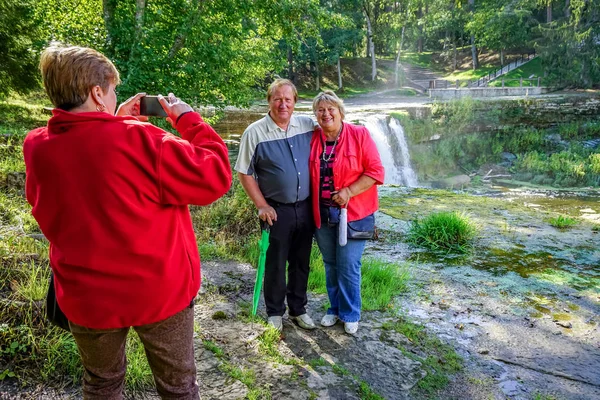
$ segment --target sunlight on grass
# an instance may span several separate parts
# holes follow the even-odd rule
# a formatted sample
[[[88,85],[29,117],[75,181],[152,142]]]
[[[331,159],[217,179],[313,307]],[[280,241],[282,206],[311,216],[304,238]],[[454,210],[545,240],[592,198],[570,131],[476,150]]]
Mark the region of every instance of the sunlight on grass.
[[[407,265],[401,265],[394,263],[390,263],[369,257],[365,257],[362,261],[361,278],[361,289],[363,302],[362,306],[363,310],[385,310],[393,307],[393,298],[403,292],[410,277],[409,269]],[[311,269],[309,277],[308,289],[312,292],[322,294],[327,293],[326,286],[326,278],[325,269],[321,255],[316,245],[313,245],[311,256]]]
[[[48,289],[48,285],[50,277],[50,267],[43,265],[37,265],[33,262],[30,262],[28,267],[25,270],[25,277],[21,280],[17,281],[14,286],[15,293],[26,300],[35,301],[39,301],[45,299]]]
[[[153,376],[148,363],[143,345],[137,334],[132,330],[130,330],[128,335],[126,347],[127,357],[127,368],[125,381],[128,388],[134,392],[140,392],[154,386]]]
[[[546,221],[555,228],[562,229],[566,229],[578,224],[578,220],[569,216],[562,215],[558,215],[560,216],[550,218]]]
[[[467,253],[472,247],[472,243],[477,233],[477,229],[466,215],[456,212],[439,212],[430,215],[424,218],[415,220],[411,225],[408,236],[409,242],[436,251],[443,251],[461,253]]]

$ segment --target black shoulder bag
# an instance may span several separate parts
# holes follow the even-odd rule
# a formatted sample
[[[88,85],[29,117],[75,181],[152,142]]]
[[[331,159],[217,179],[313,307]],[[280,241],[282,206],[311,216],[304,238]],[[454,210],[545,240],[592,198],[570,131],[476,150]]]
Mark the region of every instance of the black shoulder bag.
[[[56,300],[56,296],[54,284],[54,277],[53,273],[51,273],[47,296],[46,299],[46,316],[49,321],[54,325],[58,327],[67,331],[70,331],[69,322],[67,318],[60,308]]]

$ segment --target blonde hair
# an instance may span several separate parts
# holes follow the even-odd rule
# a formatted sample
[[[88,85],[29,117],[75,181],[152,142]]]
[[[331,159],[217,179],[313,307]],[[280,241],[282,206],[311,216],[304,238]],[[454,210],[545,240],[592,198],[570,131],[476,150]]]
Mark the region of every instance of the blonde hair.
[[[279,88],[286,85],[291,87],[293,92],[294,98],[294,102],[297,102],[297,99],[298,95],[297,90],[295,86],[290,80],[286,79],[279,78],[272,82],[267,91],[267,101],[271,101],[270,100],[274,91]]]
[[[54,106],[67,111],[82,105],[87,99],[92,88],[98,84],[106,94],[111,83],[120,84],[119,74],[112,62],[102,54],[94,49],[76,46],[66,47],[57,44],[53,44],[43,51],[40,61],[40,68],[44,85],[46,92]]]
[[[321,92],[314,98],[312,107],[313,109],[313,113],[316,115],[318,107],[319,107],[320,103],[327,103],[331,104],[335,106],[339,109],[341,115],[342,121],[345,117],[345,107],[343,102],[332,90],[326,90]]]

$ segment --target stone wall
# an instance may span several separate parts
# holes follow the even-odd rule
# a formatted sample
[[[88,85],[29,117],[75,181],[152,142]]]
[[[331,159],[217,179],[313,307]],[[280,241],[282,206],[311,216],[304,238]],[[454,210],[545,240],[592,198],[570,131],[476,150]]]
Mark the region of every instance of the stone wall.
[[[507,87],[503,88],[491,87],[482,87],[480,88],[465,88],[433,89],[429,89],[429,96],[438,99],[456,99],[466,97],[479,98],[483,98],[507,96],[521,96],[538,95],[546,93],[548,89],[544,87]]]

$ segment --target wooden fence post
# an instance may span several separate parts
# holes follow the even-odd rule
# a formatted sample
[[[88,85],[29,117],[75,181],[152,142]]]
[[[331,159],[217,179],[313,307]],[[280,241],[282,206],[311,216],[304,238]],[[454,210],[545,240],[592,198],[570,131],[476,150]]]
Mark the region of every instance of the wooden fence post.
[[[505,81],[503,77],[502,79],[502,88],[506,87],[505,86]]]
[[[541,77],[538,77],[538,79],[537,86],[540,87],[540,85]]]
[[[523,79],[521,76],[520,81],[520,87],[523,87]]]
[[[456,87],[456,89],[459,89],[459,80],[457,79],[455,83]]]

